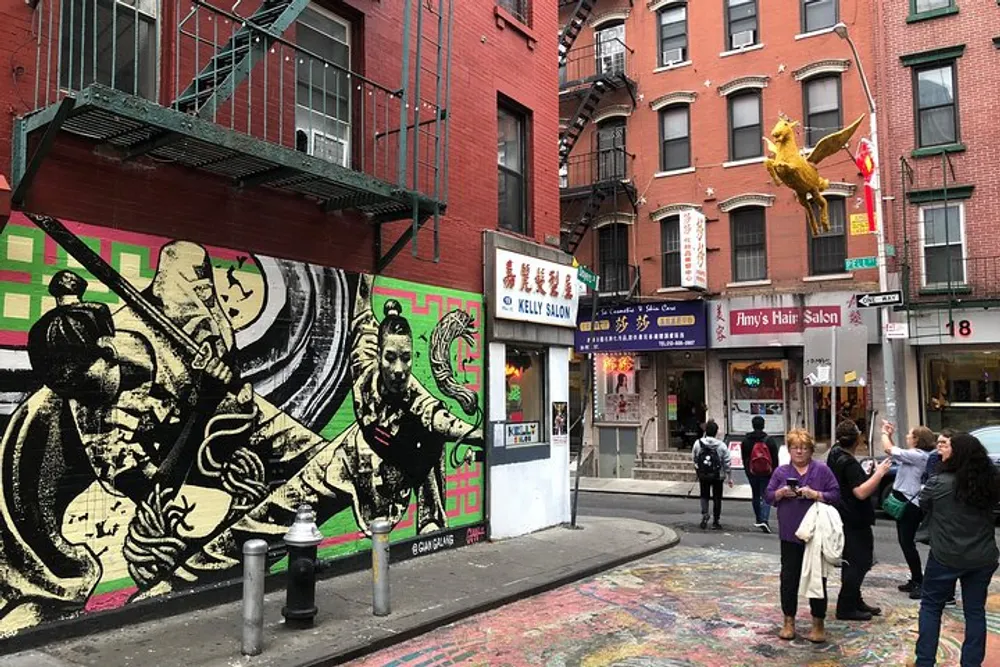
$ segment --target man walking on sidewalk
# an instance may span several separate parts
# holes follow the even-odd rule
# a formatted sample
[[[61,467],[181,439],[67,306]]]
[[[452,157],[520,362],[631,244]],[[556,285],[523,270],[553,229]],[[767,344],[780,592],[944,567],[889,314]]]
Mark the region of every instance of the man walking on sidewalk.
[[[705,436],[696,441],[693,447],[692,455],[700,486],[700,498],[702,514],[701,529],[706,529],[709,517],[709,498],[711,493],[713,503],[713,530],[721,530],[720,520],[723,488],[723,482],[728,481],[728,486],[733,487],[731,472],[731,458],[726,444],[717,438],[718,424],[712,419],[705,424]]]
[[[741,444],[742,461],[752,492],[752,505],[755,515],[755,527],[766,533],[772,533],[769,524],[770,507],[764,499],[764,494],[774,470],[778,464],[778,447],[775,441],[764,431],[765,421],[762,416],[757,415],[750,421],[754,431],[746,434]]]

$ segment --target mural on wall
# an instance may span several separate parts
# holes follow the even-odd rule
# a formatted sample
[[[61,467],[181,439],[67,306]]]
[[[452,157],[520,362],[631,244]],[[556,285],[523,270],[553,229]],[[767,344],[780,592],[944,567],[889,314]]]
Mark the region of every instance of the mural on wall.
[[[483,521],[481,304],[479,295],[87,225],[15,213],[0,237],[0,632],[6,636],[33,625],[237,576],[242,542],[256,536],[278,544],[302,502],[313,506],[325,536],[319,556],[327,558],[368,548],[368,522],[381,516],[394,522],[394,540]]]

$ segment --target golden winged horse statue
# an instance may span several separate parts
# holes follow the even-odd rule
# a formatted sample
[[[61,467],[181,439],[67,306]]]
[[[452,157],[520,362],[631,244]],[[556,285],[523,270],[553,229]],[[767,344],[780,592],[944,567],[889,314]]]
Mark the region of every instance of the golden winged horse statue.
[[[835,133],[823,137],[804,158],[796,142],[793,130],[799,123],[782,115],[772,130],[770,138],[764,137],[768,151],[774,156],[765,158],[764,165],[776,186],[785,185],[795,192],[798,201],[805,209],[813,236],[819,235],[821,226],[823,231],[830,231],[827,202],[821,193],[829,187],[829,180],[820,176],[816,166],[824,159],[834,154],[846,146],[863,119],[863,115],[851,124]],[[810,203],[809,196],[818,204],[820,213],[818,222]]]

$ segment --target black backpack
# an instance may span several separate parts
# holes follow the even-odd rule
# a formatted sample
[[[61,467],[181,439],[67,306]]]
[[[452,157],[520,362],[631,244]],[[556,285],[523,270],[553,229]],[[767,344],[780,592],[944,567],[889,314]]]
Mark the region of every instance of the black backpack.
[[[702,440],[700,442],[698,459],[696,462],[697,475],[700,480],[715,480],[719,479],[722,468],[722,462],[717,447],[709,444]]]

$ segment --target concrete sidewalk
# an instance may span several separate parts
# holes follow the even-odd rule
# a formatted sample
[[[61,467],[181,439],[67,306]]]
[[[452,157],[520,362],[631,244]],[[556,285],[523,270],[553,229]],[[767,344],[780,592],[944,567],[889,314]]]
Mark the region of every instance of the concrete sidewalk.
[[[440,626],[597,573],[675,545],[679,536],[668,527],[631,519],[581,517],[579,531],[560,526],[523,537],[442,552],[393,564],[391,569],[392,615],[380,619],[371,614],[371,573],[366,571],[320,581],[317,590],[318,618],[313,630],[286,631],[280,611],[285,599],[282,591],[267,596],[265,606],[265,646],[263,655],[251,659],[240,655],[241,616],[238,602],[52,644],[43,649],[0,658],[0,667],[244,667],[316,667],[334,665],[406,640]]]
[[[580,477],[580,490],[592,492],[696,498],[700,497],[700,488],[698,482],[677,482],[653,480],[623,479]],[[724,486],[723,498],[729,500],[751,500],[752,496],[750,485],[737,483],[731,488]]]

